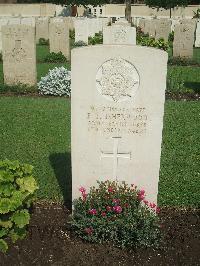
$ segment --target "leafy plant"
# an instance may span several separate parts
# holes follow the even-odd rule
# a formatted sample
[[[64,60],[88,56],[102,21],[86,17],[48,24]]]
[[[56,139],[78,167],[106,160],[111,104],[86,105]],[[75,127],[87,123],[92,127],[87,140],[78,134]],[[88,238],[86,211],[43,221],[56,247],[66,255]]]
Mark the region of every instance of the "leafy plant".
[[[3,62],[2,53],[0,53],[0,62]]]
[[[85,42],[81,41],[76,41],[78,42],[74,42],[73,46],[74,48],[83,46],[87,46],[87,44]]]
[[[121,184],[117,182],[106,181],[104,182],[98,182],[98,188],[92,187],[87,195],[85,188],[82,187],[79,189],[83,196],[74,201],[74,210],[71,223],[73,228],[78,236],[87,241],[100,243],[109,242],[116,246],[121,247],[154,246],[158,246],[160,237],[159,222],[158,216],[155,214],[159,212],[159,209],[156,205],[145,200],[145,190],[138,190],[133,184],[130,188],[125,182]]]
[[[2,252],[6,252],[8,248],[8,245],[5,238],[9,237],[14,242],[25,237],[26,233],[26,226],[29,224],[30,216],[28,209],[33,201],[33,197],[34,193],[38,188],[36,181],[32,174],[33,166],[26,164],[21,164],[17,161],[3,160],[5,161],[0,161],[0,249]]]
[[[140,35],[137,39],[137,44],[143,46],[147,46],[156,48],[166,51],[169,49],[169,45],[168,43],[164,41],[164,39],[155,40],[154,38],[144,37],[140,37]]]
[[[89,37],[88,40],[89,45],[103,44],[103,33],[101,32],[99,33],[95,33],[95,36],[93,37]]]
[[[45,38],[40,38],[38,43],[40,44],[38,45],[49,45],[49,40],[43,39]]]
[[[67,61],[66,57],[62,54],[62,52],[57,53],[53,52],[51,53],[50,53],[44,58],[44,62],[51,63],[63,63],[67,62]]]
[[[40,94],[45,95],[64,96],[62,95],[70,96],[71,90],[71,72],[66,69],[67,68],[61,67],[55,67],[54,69],[50,70],[46,76],[41,78],[41,80],[38,84],[38,89]]]

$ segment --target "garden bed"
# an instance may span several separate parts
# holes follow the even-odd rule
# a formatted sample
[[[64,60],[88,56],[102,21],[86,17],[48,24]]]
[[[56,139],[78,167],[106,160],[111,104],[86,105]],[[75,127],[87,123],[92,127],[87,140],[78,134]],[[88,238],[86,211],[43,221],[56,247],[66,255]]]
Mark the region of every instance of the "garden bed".
[[[200,265],[200,254],[199,250],[200,242],[200,209],[187,209],[163,208],[160,214],[162,221],[163,242],[158,250],[151,249],[123,250],[114,247],[110,244],[105,245],[84,243],[70,232],[70,227],[68,223],[70,212],[63,205],[39,203],[33,207],[31,222],[29,228],[27,238],[10,245],[9,250],[7,254],[0,254],[0,266],[17,265],[50,265],[61,266],[66,265],[70,266],[75,265],[137,265]]]

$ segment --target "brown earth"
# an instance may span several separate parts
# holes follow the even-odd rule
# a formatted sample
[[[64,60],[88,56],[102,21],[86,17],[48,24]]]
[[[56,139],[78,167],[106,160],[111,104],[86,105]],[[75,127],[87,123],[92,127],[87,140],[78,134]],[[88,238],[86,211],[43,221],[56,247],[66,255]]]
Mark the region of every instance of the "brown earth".
[[[105,245],[85,243],[76,237],[70,232],[70,228],[68,223],[70,213],[65,206],[54,204],[46,204],[38,204],[33,208],[31,221],[26,239],[22,240],[10,245],[9,251],[5,254],[0,253],[0,266],[36,265],[71,266],[88,265],[86,266],[107,265],[111,266],[124,265],[165,265],[182,265],[200,265],[200,209],[179,209],[163,208],[160,215],[162,222],[163,241],[159,249],[155,250],[153,248],[133,250],[115,248],[110,245]]]

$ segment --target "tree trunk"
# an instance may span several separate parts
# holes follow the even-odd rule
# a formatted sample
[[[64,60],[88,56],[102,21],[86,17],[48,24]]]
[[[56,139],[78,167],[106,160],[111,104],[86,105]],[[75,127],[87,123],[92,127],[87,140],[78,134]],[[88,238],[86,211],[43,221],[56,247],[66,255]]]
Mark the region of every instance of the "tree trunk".
[[[129,22],[131,23],[131,0],[125,0],[125,6],[126,4],[125,11],[125,17],[128,21]]]

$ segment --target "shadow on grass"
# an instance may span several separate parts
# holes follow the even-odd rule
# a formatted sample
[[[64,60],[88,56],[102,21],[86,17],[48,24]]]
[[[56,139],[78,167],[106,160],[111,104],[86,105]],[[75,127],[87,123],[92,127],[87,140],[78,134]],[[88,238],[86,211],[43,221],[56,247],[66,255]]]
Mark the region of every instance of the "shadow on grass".
[[[196,93],[200,93],[200,82],[186,82],[185,81],[184,86],[191,89]]]
[[[52,167],[53,167],[55,175],[58,181],[61,191],[63,195],[64,200],[64,204],[66,205],[68,209],[71,209],[72,199],[72,183],[71,164],[71,153],[54,153],[49,156],[49,159]]]

